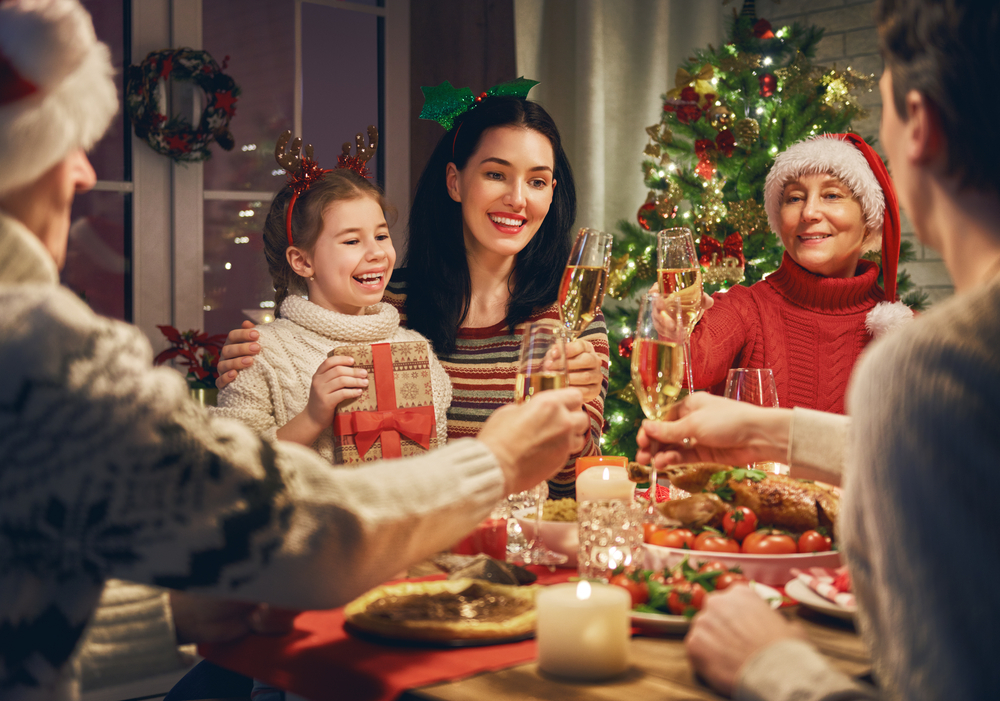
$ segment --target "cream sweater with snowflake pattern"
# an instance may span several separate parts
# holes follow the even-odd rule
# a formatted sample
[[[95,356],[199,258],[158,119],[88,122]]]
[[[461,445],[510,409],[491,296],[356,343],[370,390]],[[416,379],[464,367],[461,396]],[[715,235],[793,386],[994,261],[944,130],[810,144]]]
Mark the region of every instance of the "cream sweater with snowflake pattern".
[[[431,374],[436,427],[439,445],[443,446],[447,439],[447,413],[452,397],[451,381],[425,338],[417,332],[400,327],[400,317],[395,308],[384,302],[367,308],[365,314],[354,316],[328,310],[299,296],[291,295],[280,306],[280,318],[269,324],[258,327],[262,350],[251,367],[239,373],[238,378],[219,393],[217,414],[242,421],[260,435],[275,439],[277,430],[303,411],[307,406],[312,378],[330,351],[339,346],[405,341],[417,341],[427,343]],[[332,428],[327,427],[311,447],[330,462],[334,463],[334,445]]]

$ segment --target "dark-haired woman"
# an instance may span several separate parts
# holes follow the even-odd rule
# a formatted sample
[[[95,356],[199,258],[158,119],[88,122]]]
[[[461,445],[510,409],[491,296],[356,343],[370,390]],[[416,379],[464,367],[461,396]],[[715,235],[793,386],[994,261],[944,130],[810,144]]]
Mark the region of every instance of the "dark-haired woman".
[[[396,272],[384,299],[399,308],[407,326],[430,338],[436,354],[452,380],[453,396],[448,416],[449,439],[472,436],[495,409],[512,401],[517,359],[522,330],[534,319],[559,317],[557,303],[558,285],[571,248],[571,229],[576,210],[575,186],[556,126],[545,110],[535,103],[516,97],[489,97],[460,117],[440,140],[420,178],[410,214],[408,251],[404,269]],[[608,344],[603,317],[598,317],[568,350],[571,384],[582,390],[591,424],[583,455],[600,453],[604,397],[607,390]],[[233,370],[249,366],[255,338],[246,329],[233,332],[220,367],[224,384],[236,376]],[[575,490],[572,462],[549,484],[552,498],[572,496]]]

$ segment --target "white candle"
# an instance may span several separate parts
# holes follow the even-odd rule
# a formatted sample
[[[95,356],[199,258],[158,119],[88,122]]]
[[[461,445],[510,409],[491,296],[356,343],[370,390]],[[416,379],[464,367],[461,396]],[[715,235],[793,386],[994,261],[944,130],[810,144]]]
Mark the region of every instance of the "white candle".
[[[630,632],[629,613],[632,599],[623,588],[582,580],[578,582],[548,586],[540,592],[537,599],[537,624],[538,664],[540,669],[553,675],[582,680],[594,680],[605,679],[622,673],[628,668]]]
[[[635,484],[628,477],[626,468],[615,466],[595,466],[584,471],[576,478],[576,501],[623,500],[631,501],[634,497]]]

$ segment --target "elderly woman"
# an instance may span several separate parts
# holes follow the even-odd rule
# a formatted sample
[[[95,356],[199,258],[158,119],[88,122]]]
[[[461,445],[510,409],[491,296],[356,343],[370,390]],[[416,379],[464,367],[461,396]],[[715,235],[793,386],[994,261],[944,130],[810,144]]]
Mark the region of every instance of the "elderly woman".
[[[913,315],[907,307],[895,301],[895,283],[900,241],[899,212],[894,188],[882,161],[861,138],[853,134],[823,136],[796,144],[778,155],[765,183],[765,206],[770,227],[779,236],[786,250],[779,269],[751,287],[736,286],[718,294],[691,336],[694,385],[721,393],[729,368],[772,368],[780,405],[843,413],[847,381],[858,357],[873,338]],[[861,258],[862,253],[882,247],[884,290],[878,286],[879,266]]]

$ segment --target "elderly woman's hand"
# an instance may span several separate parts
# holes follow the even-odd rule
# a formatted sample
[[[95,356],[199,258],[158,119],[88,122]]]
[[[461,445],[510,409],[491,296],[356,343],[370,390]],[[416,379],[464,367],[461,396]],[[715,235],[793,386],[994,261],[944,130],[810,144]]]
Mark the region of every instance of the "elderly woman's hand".
[[[601,360],[590,341],[578,340],[566,345],[567,362],[569,374],[569,384],[582,392],[585,403],[597,398],[600,394],[603,381],[603,376]]]

